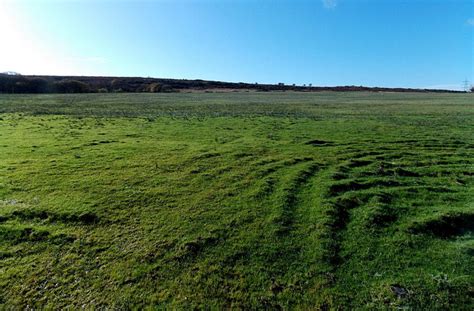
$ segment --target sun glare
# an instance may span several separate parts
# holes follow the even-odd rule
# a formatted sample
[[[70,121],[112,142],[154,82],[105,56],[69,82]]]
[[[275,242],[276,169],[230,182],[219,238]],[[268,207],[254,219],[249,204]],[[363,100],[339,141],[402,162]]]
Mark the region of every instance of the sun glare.
[[[2,47],[0,50],[0,72],[11,71],[17,72],[23,74],[48,75],[77,75],[94,74],[89,67],[81,63],[84,59],[73,55],[69,55],[61,49],[59,42],[53,42],[42,34],[40,30],[35,28],[35,24],[29,20],[27,16],[16,7],[14,2],[6,1],[8,2],[0,2],[0,36],[2,43]]]

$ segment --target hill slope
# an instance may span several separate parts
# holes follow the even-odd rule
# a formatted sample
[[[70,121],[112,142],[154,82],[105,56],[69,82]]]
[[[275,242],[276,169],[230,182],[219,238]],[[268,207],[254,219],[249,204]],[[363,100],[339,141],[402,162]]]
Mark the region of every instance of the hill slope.
[[[457,91],[424,89],[392,88],[353,86],[320,87],[277,84],[237,83],[229,82],[198,80],[129,77],[60,76],[26,76],[18,75],[0,74],[0,93],[80,93],[113,92],[144,92],[159,93],[187,91],[259,91],[263,92],[274,91],[303,91],[308,92],[331,91],[366,91],[379,92],[383,91],[392,92],[433,92],[454,93]]]

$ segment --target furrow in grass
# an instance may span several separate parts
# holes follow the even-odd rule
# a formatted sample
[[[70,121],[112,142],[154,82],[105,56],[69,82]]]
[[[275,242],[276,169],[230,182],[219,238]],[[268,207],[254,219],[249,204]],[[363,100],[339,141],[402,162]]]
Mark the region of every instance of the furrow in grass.
[[[274,218],[273,222],[278,226],[277,233],[279,235],[287,235],[292,228],[295,218],[296,211],[297,213],[299,194],[308,181],[320,170],[320,164],[312,163],[298,172],[292,179],[285,184],[281,190],[283,194],[279,199],[280,204],[278,216]]]

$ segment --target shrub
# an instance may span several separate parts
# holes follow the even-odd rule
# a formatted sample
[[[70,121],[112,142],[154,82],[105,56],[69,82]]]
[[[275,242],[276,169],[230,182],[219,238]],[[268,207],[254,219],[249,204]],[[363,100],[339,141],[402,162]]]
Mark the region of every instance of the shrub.
[[[172,87],[172,86],[165,84],[161,86],[161,92],[172,92],[175,90]]]
[[[54,84],[55,90],[60,93],[85,93],[90,92],[90,88],[89,85],[83,82],[75,80],[61,80],[63,81],[55,82]]]
[[[49,84],[47,80],[40,78],[33,78],[28,81],[28,92],[31,93],[47,93],[49,90]]]
[[[157,92],[161,92],[162,90],[162,85],[158,83],[151,83],[151,85],[150,83],[146,89],[147,92],[153,92],[153,93]]]

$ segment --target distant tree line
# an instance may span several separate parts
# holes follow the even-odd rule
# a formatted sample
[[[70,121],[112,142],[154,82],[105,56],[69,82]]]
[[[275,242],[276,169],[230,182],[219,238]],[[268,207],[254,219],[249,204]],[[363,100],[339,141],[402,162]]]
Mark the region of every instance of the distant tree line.
[[[264,92],[271,91],[305,91],[309,92],[320,91],[364,91],[381,92],[385,91],[400,92],[454,92],[456,91],[399,88],[373,88],[358,86],[314,87],[310,84],[307,86],[285,85],[284,83],[272,84],[244,83],[240,82],[236,83],[216,81],[173,79],[165,79],[130,77],[106,77],[68,76],[29,76],[6,74],[0,74],[0,93],[94,93],[117,92],[148,92],[153,93],[186,91],[199,90],[251,90]]]
[[[48,81],[47,79],[36,77],[29,77],[17,75],[0,75],[0,92],[3,93],[83,93],[92,92],[88,84],[80,81],[66,79],[58,81]]]
[[[46,76],[26,76],[20,75],[0,74],[0,93],[74,93],[119,92],[171,92],[176,91],[170,85],[147,78],[121,78],[87,77],[68,77]]]

